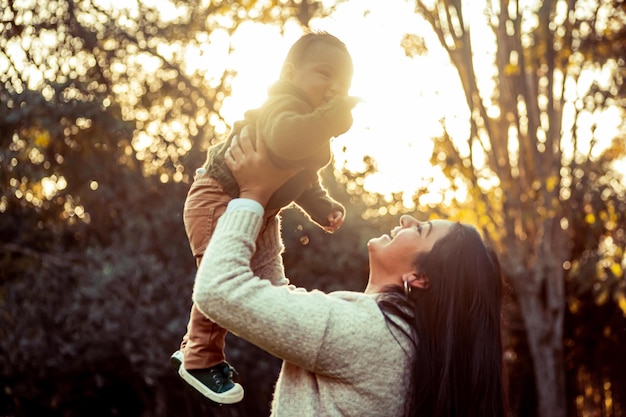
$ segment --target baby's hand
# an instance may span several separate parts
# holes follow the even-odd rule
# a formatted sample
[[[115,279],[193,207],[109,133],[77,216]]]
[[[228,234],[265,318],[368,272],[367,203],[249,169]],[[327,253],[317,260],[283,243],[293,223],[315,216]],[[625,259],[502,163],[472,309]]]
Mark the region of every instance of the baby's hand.
[[[329,225],[325,226],[324,230],[329,233],[333,233],[335,231],[340,228],[344,220],[343,214],[344,213],[338,210],[329,214],[327,218]]]
[[[356,96],[345,96],[344,99],[347,102],[351,109],[352,109],[358,104],[363,102],[365,101],[361,98]]]
[[[335,96],[325,104],[325,110],[327,121],[332,128],[333,136],[338,136],[349,130],[353,123],[352,110],[362,100],[356,97],[350,96]]]

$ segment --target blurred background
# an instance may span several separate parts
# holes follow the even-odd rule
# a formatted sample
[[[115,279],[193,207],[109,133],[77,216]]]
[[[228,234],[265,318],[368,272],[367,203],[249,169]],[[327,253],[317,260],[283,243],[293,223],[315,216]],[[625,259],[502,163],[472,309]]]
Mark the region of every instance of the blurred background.
[[[623,118],[626,107],[626,7],[623,0],[470,1],[426,0],[256,0],[239,1],[187,0],[0,0],[0,416],[72,417],[77,416],[267,416],[280,361],[231,334],[227,342],[227,358],[238,370],[247,395],[241,404],[217,407],[185,387],[169,365],[169,356],[178,347],[188,319],[195,266],[182,225],[182,206],[195,169],[203,163],[209,145],[224,140],[232,123],[264,100],[268,86],[275,81],[287,49],[306,30],[325,30],[343,39],[354,57],[355,73],[351,93],[364,99],[355,110],[352,130],[332,141],[335,159],[323,172],[324,184],[347,208],[347,221],[335,235],[324,234],[295,207],[283,210],[286,273],[296,285],[327,290],[364,290],[368,271],[366,241],[373,236],[390,231],[402,213],[413,213],[421,219],[446,218],[473,223],[500,254],[506,289],[503,313],[505,357],[514,417],[626,417],[626,254],[626,126]]]

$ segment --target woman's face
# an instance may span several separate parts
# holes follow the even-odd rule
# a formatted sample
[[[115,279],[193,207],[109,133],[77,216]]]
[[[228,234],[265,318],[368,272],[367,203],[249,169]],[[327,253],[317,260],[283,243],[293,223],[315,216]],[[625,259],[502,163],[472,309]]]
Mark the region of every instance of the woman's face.
[[[403,215],[400,219],[400,224],[391,231],[390,235],[386,234],[368,241],[368,247],[372,276],[377,275],[386,280],[398,278],[400,282],[387,282],[387,284],[396,283],[402,283],[402,275],[415,269],[413,263],[418,253],[429,252],[437,241],[448,233],[454,223],[446,220],[435,220],[422,222],[411,216]]]

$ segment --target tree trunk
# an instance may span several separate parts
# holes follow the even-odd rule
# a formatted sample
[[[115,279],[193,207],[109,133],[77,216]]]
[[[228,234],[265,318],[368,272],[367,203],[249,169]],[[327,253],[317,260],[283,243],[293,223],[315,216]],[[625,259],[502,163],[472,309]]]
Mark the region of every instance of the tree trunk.
[[[562,268],[554,260],[560,258],[552,251],[548,249],[542,252],[532,270],[511,278],[518,294],[518,301],[524,320],[527,336],[527,340],[533,361],[537,395],[537,417],[566,417],[566,405],[563,348],[564,287]]]

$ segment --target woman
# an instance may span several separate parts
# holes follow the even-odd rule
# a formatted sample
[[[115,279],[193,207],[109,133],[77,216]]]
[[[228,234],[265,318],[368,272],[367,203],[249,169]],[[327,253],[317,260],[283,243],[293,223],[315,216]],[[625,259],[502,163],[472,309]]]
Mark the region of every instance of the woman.
[[[500,270],[496,257],[472,227],[443,220],[421,222],[410,216],[402,216],[400,224],[388,234],[368,241],[370,269],[369,281],[364,293],[307,291],[289,285],[273,286],[270,281],[256,278],[250,268],[250,260],[255,251],[255,241],[260,238],[269,252],[254,255],[273,261],[283,248],[279,235],[279,219],[263,222],[263,207],[275,190],[294,174],[295,170],[280,170],[270,165],[261,144],[255,151],[244,133],[242,138],[233,142],[225,158],[240,187],[240,198],[233,200],[219,221],[198,271],[194,288],[194,302],[202,312],[228,330],[284,360],[275,390],[271,416],[474,416],[478,417],[505,416],[504,407],[500,335]],[[268,260],[269,276],[284,277],[283,265]]]

